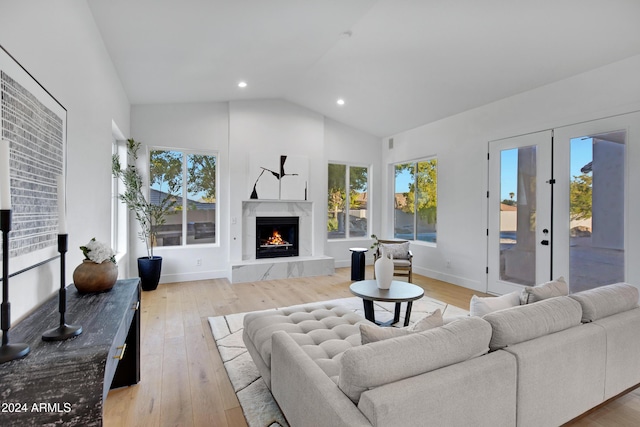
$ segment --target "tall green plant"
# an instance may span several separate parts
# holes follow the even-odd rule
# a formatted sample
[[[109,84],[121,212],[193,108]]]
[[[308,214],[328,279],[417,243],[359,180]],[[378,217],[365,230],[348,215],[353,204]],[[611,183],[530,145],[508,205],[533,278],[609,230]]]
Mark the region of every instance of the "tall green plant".
[[[121,180],[126,190],[118,196],[121,201],[125,203],[128,209],[133,211],[140,227],[138,236],[146,245],[148,257],[152,258],[157,235],[157,227],[165,224],[167,215],[177,204],[175,193],[177,186],[175,182],[169,182],[169,192],[155,205],[145,197],[143,190],[143,179],[136,165],[141,144],[133,139],[127,139],[127,163],[126,168],[122,168],[119,156],[115,153],[112,157],[112,175]]]

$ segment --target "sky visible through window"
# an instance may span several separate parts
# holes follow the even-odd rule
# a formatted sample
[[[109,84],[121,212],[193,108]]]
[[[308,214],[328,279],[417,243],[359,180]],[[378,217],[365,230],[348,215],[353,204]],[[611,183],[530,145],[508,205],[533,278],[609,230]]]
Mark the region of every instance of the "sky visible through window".
[[[413,182],[413,178],[411,173],[407,170],[403,170],[398,174],[396,175],[395,182],[395,193],[405,193],[409,192],[409,185]]]
[[[518,196],[517,181],[517,160],[518,148],[506,150],[501,151],[501,195],[500,200],[511,199],[510,193],[515,193],[513,199],[517,200]],[[593,160],[592,147],[592,138],[575,138],[571,140],[570,179],[583,173],[579,170]]]

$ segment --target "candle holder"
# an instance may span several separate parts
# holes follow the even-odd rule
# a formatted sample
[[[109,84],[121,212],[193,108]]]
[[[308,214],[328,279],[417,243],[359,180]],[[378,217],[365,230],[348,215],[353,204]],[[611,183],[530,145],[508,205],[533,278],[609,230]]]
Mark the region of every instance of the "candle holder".
[[[80,335],[82,332],[82,327],[78,325],[68,325],[65,323],[66,303],[66,288],[65,269],[66,271],[65,255],[68,249],[68,234],[58,234],[58,251],[60,254],[61,265],[60,280],[59,301],[60,323],[58,327],[47,330],[42,336],[43,341],[59,341],[68,339]]]
[[[30,349],[28,345],[23,343],[13,344],[9,344],[10,314],[9,289],[9,233],[11,229],[11,209],[2,209],[0,212],[0,226],[2,233],[2,249],[3,247],[2,258],[3,262],[2,266],[3,282],[2,280],[3,299],[1,305],[1,315],[2,343],[0,347],[0,364],[24,357],[29,353]]]

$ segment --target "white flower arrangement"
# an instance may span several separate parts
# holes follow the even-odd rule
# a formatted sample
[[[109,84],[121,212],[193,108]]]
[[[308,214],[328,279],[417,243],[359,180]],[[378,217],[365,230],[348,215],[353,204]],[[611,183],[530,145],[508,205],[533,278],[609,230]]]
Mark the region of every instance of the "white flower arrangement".
[[[109,245],[98,241],[93,237],[85,246],[80,246],[80,250],[81,249],[86,259],[99,264],[105,261],[109,260],[115,264],[115,254]]]

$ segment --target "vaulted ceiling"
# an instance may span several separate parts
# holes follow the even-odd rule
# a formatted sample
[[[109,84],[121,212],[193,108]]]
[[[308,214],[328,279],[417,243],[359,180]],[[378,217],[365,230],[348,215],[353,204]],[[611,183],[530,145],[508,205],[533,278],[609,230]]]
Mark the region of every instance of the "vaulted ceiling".
[[[566,78],[640,53],[640,0],[630,0],[270,0],[87,0],[131,104],[203,102],[269,98],[285,99],[377,136],[387,136]],[[238,82],[247,81],[247,88],[238,88]],[[343,107],[336,104],[338,98],[345,99]]]

